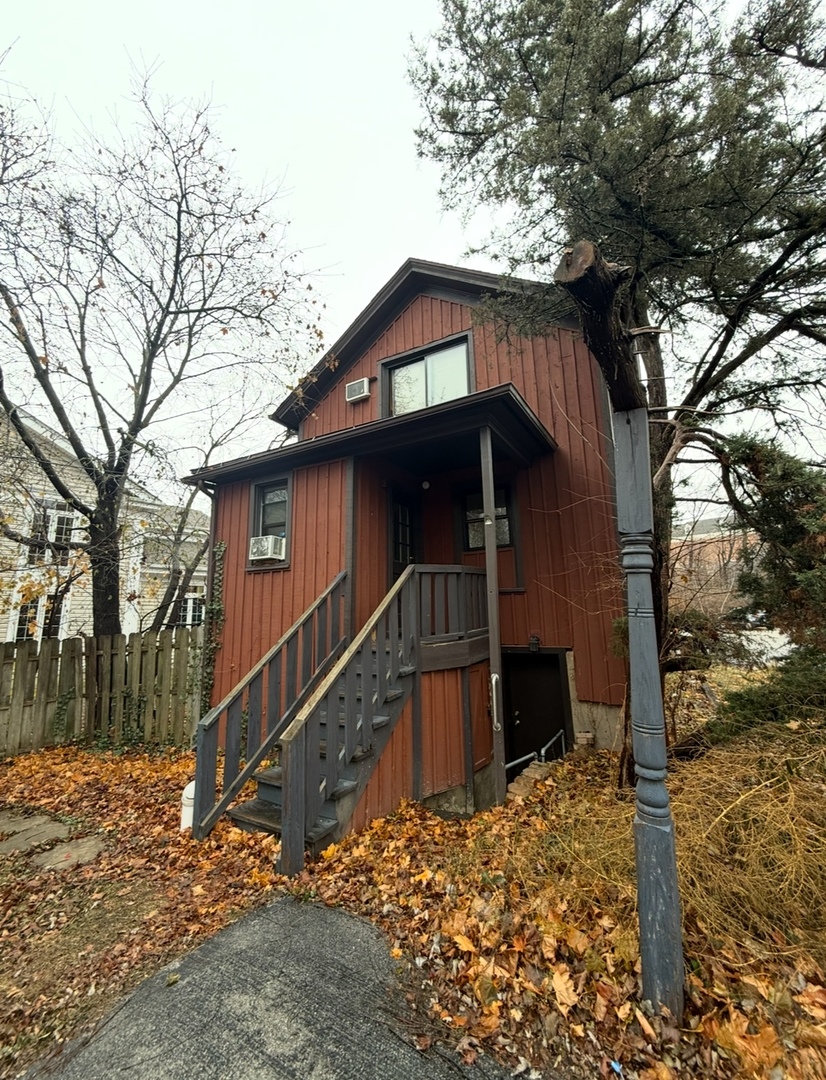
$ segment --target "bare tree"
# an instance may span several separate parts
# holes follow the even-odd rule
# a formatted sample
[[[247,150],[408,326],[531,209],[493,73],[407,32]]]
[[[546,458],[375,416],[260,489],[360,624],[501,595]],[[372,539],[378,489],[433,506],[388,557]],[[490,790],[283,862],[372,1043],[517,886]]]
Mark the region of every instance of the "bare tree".
[[[85,519],[89,539],[84,544],[92,572],[94,633],[106,634],[120,631],[121,519],[128,478],[156,460],[167,431],[193,425],[210,402],[220,400],[228,408],[266,375],[272,397],[296,369],[296,349],[318,343],[317,323],[295,253],[287,246],[274,192],[249,193],[234,180],[231,157],[213,131],[210,106],[156,104],[145,82],[137,87],[135,125],[106,139],[88,131],[78,147],[47,159],[42,138],[37,154],[22,134],[21,107],[7,102],[0,116],[0,162],[7,160],[8,196],[0,229],[0,307],[5,315],[0,350],[0,406],[56,495]],[[66,440],[83,475],[79,483],[38,440],[15,405],[28,385],[34,388],[26,409],[45,418]]]

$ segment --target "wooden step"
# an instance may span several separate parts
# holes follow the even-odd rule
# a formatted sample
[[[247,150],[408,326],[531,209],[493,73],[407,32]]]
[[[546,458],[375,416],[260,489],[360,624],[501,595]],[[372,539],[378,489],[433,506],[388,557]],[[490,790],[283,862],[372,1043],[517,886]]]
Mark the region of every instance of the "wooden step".
[[[373,715],[372,722],[372,726],[374,730],[386,726],[390,721],[390,716],[385,714]],[[341,711],[339,714],[338,723],[339,728],[343,728],[346,723],[346,715]],[[327,722],[326,717],[322,715],[320,722],[320,727],[326,727]],[[363,718],[359,713],[356,718],[357,725],[361,725]]]
[[[372,748],[365,749],[362,745],[357,745],[353,754],[350,759],[350,763],[360,761],[373,754],[374,752]],[[319,744],[320,758],[326,758],[326,740],[321,740]],[[343,744],[339,744],[339,754],[343,749]]]
[[[281,807],[256,798],[240,805],[229,808],[228,815],[238,827],[248,831],[259,831],[280,836],[282,829],[282,820]],[[314,845],[334,831],[338,824],[337,819],[320,817],[306,833],[305,839],[308,845]]]
[[[283,777],[283,769],[279,767],[273,767],[258,771],[253,778],[259,783],[258,799],[268,804],[280,805],[279,800]],[[357,781],[341,778],[334,789],[326,797],[332,800],[337,801],[357,788]],[[268,798],[265,791],[272,788],[273,799]]]

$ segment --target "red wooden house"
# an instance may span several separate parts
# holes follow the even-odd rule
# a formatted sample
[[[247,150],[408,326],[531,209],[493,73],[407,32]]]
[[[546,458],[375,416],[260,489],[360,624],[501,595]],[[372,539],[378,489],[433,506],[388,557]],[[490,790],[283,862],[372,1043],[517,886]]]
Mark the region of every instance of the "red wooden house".
[[[306,846],[317,847],[393,808],[406,795],[466,813],[504,797],[506,779],[533,757],[557,757],[587,733],[598,746],[614,745],[624,685],[623,664],[610,653],[612,621],[622,612],[607,409],[600,373],[572,323],[539,338],[503,339],[494,326],[473,317],[481,299],[500,287],[494,275],[410,259],[272,417],[298,436],[283,448],[210,467],[192,477],[214,493],[214,572],[222,583],[223,625],[215,666],[214,707],[199,726],[195,834],[204,835],[250,777],[258,775],[258,798],[230,812],[241,824],[282,832],[282,864],[288,873],[300,866]],[[222,797],[215,789],[223,749]]]

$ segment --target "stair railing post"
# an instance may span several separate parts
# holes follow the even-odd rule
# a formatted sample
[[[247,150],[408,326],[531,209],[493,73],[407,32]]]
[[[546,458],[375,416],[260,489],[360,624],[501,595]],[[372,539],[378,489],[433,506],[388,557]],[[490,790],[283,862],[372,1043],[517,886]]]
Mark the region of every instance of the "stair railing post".
[[[283,796],[280,872],[291,877],[300,872],[304,867],[305,821],[306,739],[306,725],[299,725],[291,735],[282,739],[281,748]]]

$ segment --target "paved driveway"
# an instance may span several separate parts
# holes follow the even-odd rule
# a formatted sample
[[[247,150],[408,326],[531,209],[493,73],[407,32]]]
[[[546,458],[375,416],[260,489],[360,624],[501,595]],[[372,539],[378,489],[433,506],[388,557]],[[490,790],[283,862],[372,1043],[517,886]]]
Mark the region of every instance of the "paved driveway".
[[[26,1077],[58,1077],[62,1080],[110,1080],[119,1076],[137,1080],[415,1080],[501,1080],[510,1075],[485,1057],[466,1067],[453,1054],[435,1047],[422,1054],[402,1039],[406,1003],[395,982],[394,966],[383,938],[373,926],[341,910],[284,898],[243,918],[143,984],[88,1039],[68,1046],[61,1055],[30,1070]]]

